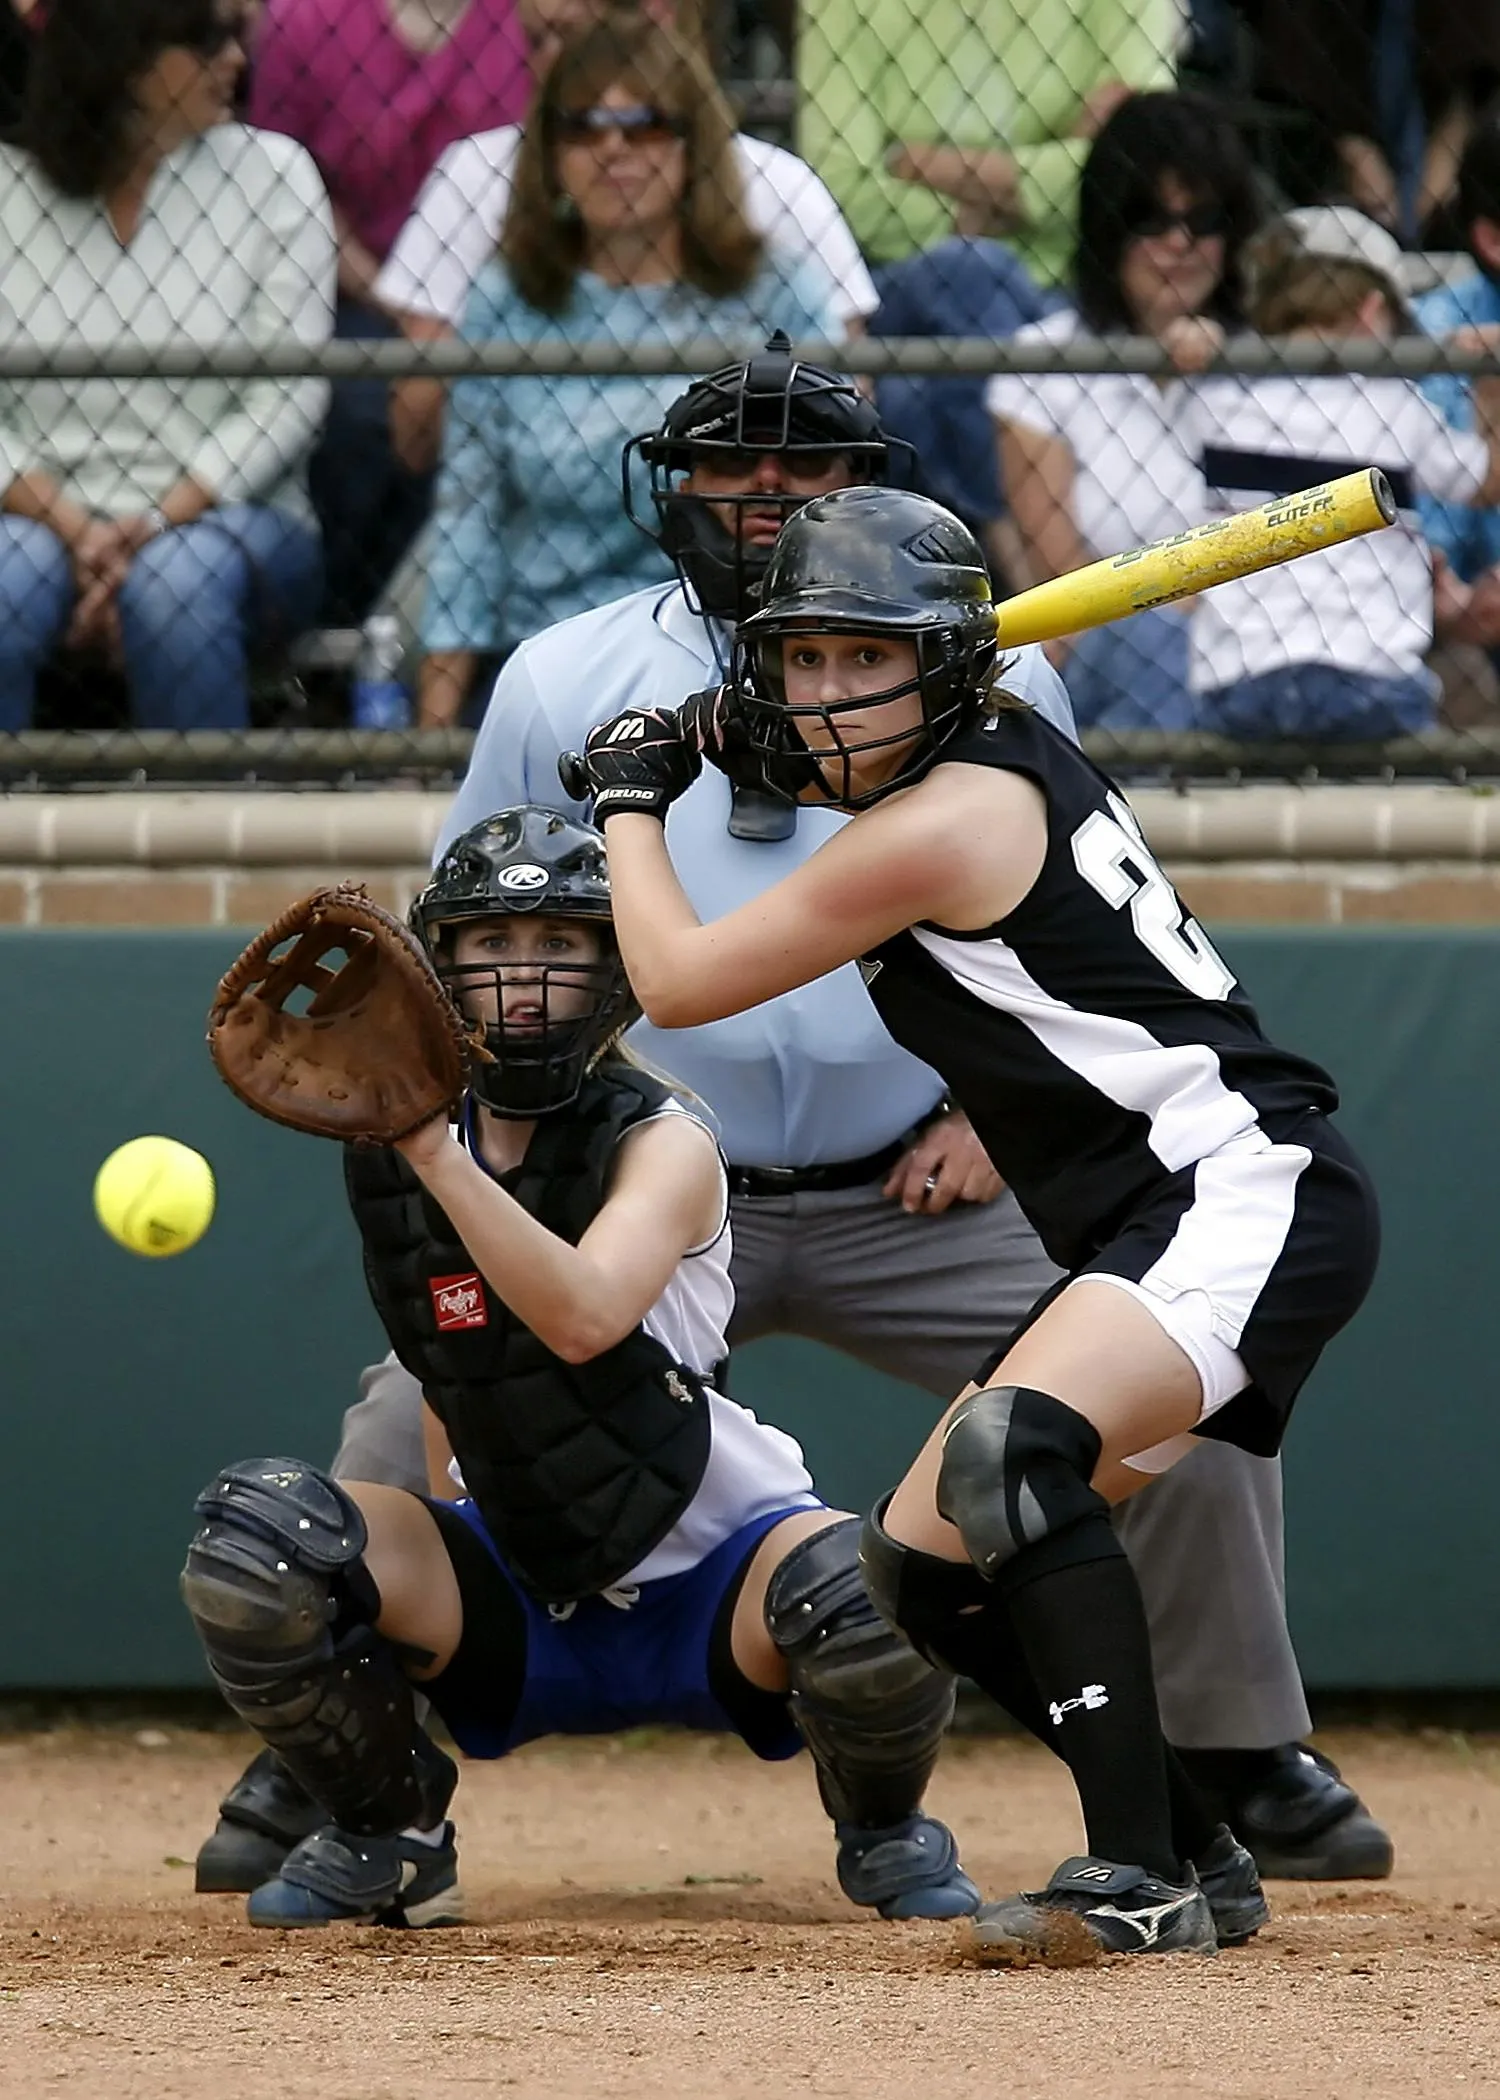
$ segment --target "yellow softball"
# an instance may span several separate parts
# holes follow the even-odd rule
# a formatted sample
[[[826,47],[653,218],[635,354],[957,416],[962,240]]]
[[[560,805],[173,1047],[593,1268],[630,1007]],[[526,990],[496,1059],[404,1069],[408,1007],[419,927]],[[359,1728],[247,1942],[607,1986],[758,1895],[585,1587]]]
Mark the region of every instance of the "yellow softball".
[[[113,1151],[101,1165],[94,1183],[94,1209],[101,1225],[119,1244],[143,1256],[160,1257],[176,1254],[198,1242],[212,1220],[215,1204],[215,1179],[209,1163],[199,1152],[171,1138],[152,1135],[135,1138]]]

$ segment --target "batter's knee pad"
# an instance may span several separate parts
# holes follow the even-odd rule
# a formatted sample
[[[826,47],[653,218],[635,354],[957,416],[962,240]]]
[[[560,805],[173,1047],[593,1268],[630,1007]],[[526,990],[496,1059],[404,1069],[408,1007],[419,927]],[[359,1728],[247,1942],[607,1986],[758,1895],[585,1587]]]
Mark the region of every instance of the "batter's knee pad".
[[[918,1808],[952,1714],[955,1693],[952,1678],[936,1671],[877,1613],[864,1584],[858,1558],[859,1520],[850,1517],[795,1545],[774,1572],[767,1587],[764,1610],[767,1627],[790,1672],[792,1712],[816,1762],[823,1801],[836,1824],[882,1829],[900,1823]]]
[[[983,1388],[957,1405],[945,1431],[936,1494],[937,1512],[955,1526],[976,1569],[986,1580],[1004,1579],[1016,1557],[1026,1552],[1028,1572],[1041,1572],[1037,1549],[1048,1541],[1048,1564],[1065,1565],[1075,1557],[1068,1540],[1079,1526],[1089,1526],[1080,1545],[1082,1557],[1098,1558],[1091,1519],[1108,1518],[1108,1506],[1090,1483],[1102,1449],[1099,1433],[1080,1413],[1048,1395],[1026,1387]]]
[[[194,1503],[200,1526],[189,1548],[180,1586],[220,1691],[232,1709],[276,1751],[292,1775],[342,1827],[356,1834],[383,1834],[440,1821],[456,1783],[456,1767],[416,1726],[412,1690],[389,1644],[374,1630],[380,1595],[362,1560],[368,1532],[358,1506],[334,1480],[294,1459],[233,1464],[219,1473]]]

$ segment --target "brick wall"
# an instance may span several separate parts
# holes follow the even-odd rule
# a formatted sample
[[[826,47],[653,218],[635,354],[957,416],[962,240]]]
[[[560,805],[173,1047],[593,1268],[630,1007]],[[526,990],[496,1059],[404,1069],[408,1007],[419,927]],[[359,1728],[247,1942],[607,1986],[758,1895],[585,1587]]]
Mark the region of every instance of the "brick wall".
[[[0,796],[0,924],[58,926],[264,925],[298,895],[338,879],[364,879],[376,900],[401,913],[423,879],[447,798],[417,790],[342,793],[140,793]],[[1148,837],[1195,913],[1210,923],[1482,924],[1500,922],[1500,797],[1444,786],[1282,788],[1263,785],[1178,792],[1146,788],[1132,797]]]
[[[0,925],[123,927],[202,926],[216,924],[259,927],[270,921],[295,898],[345,876],[365,880],[375,901],[401,914],[428,872],[424,863],[404,868],[302,867],[246,869],[222,866],[173,868],[32,866],[0,868]]]

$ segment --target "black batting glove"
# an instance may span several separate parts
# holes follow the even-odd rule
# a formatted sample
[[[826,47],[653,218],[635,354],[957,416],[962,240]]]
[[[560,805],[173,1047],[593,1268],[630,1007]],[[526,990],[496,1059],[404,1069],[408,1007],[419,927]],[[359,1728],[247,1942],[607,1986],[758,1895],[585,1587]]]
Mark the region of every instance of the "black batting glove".
[[[768,791],[762,756],[751,741],[739,689],[732,683],[690,697],[683,710],[694,712],[699,743],[704,759],[727,777],[734,786],[764,793]]]
[[[693,701],[678,709],[645,708],[629,710],[590,731],[581,762],[586,788],[593,796],[592,822],[601,827],[611,814],[642,813],[664,822],[670,805],[697,779],[702,763],[702,731]]]
[[[817,770],[790,720],[768,717],[765,709],[756,710],[744,686],[732,681],[713,691],[695,695],[685,704],[684,712],[695,709],[699,723],[698,734],[704,760],[726,776],[735,788],[751,791],[792,806],[803,778],[812,783]]]

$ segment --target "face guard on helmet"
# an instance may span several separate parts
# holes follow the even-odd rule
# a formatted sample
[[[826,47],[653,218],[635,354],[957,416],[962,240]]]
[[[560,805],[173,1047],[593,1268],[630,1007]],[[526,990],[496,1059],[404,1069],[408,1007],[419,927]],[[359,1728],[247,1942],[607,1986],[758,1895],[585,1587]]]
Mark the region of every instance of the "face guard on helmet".
[[[735,670],[749,740],[761,758],[768,785],[804,800],[809,791],[846,809],[862,808],[922,777],[947,743],[977,720],[990,691],[997,651],[991,584],[983,555],[973,535],[953,514],[928,498],[904,491],[862,486],[815,498],[787,522],[776,544],[765,580],[762,609],[738,631]],[[797,638],[842,633],[899,639],[913,645],[916,675],[890,688],[827,704],[792,704],[787,698],[783,650]],[[853,760],[909,741],[911,729],[853,739],[840,725],[914,692],[920,696],[922,721],[915,748],[890,777],[875,787],[856,788]],[[803,730],[814,729],[820,753],[815,761]]]
[[[734,624],[754,611],[772,548],[746,541],[725,519],[728,514],[738,528],[748,510],[777,510],[784,520],[807,498],[784,491],[761,491],[709,499],[683,489],[682,482],[695,466],[717,462],[727,467],[770,455],[819,475],[835,456],[847,460],[849,481],[871,483],[885,480],[894,440],[887,440],[873,407],[850,381],[827,369],[793,359],[789,338],[779,330],[755,358],[724,368],[697,382],[671,406],[659,430],[630,439],[621,461],[625,505],[632,522],[670,555],[693,609]],[[630,465],[637,452],[649,470],[655,525],[638,515]]]
[[[485,1106],[503,1117],[530,1120],[566,1108],[577,1096],[588,1073],[639,1013],[615,944],[606,858],[601,834],[558,811],[525,805],[492,816],[454,840],[411,907],[410,922],[456,1004],[472,1019],[481,1020],[493,1063],[475,1063],[471,1090]],[[596,928],[603,948],[598,961],[505,959],[459,964],[454,959],[456,933],[464,924],[512,917],[576,921]],[[526,992],[522,1012],[506,1020],[506,989]]]

